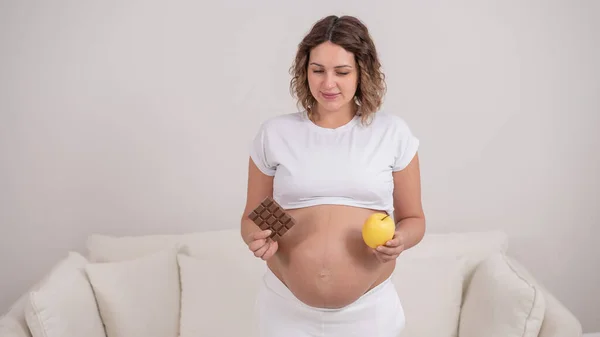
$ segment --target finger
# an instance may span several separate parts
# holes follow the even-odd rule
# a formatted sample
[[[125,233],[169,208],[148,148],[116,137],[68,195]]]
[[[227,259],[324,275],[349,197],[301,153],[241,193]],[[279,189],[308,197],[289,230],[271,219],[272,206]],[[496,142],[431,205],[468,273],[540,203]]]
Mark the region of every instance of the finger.
[[[268,242],[261,247],[255,251],[254,252],[255,257],[257,257],[262,258],[266,251],[269,249],[270,245]]]
[[[265,239],[270,236],[272,232],[271,231],[271,230],[266,229],[268,230],[264,230],[253,232],[249,235],[249,240],[247,241],[254,241],[262,239]]]
[[[253,251],[255,251],[260,248],[265,244],[265,240],[268,238],[272,231],[268,230],[263,230],[265,231],[254,232],[248,235],[249,248]]]
[[[388,258],[384,255],[380,253],[375,250],[373,250],[374,255],[375,255],[379,262],[384,263],[388,261]]]
[[[255,252],[260,249],[264,246],[266,245],[267,241],[266,239],[258,239],[260,240],[253,241],[248,245],[250,250],[253,252]]]
[[[398,256],[399,255],[389,255],[377,254],[378,258],[378,260],[382,263],[387,263],[387,262],[395,260]]]
[[[277,250],[278,248],[278,243],[275,241],[270,241],[268,246],[269,246],[268,248],[262,257],[263,260],[267,260],[273,256]]]
[[[401,251],[402,250],[400,246],[396,247],[378,246],[376,249],[377,252],[383,255],[389,255],[387,256],[394,255],[398,255]]]
[[[386,242],[385,245],[386,246],[390,247],[394,247],[402,245],[402,238],[397,234],[395,234],[392,239]]]

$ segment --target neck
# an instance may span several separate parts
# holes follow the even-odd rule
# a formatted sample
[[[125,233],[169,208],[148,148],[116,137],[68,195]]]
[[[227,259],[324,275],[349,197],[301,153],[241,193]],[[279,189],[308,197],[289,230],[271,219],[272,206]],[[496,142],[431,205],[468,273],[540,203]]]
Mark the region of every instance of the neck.
[[[348,104],[343,107],[337,110],[328,110],[324,109],[320,104],[313,111],[313,116],[312,118],[314,123],[322,127],[329,128],[336,128],[344,125],[351,121],[355,116],[357,111],[357,107],[353,104]]]

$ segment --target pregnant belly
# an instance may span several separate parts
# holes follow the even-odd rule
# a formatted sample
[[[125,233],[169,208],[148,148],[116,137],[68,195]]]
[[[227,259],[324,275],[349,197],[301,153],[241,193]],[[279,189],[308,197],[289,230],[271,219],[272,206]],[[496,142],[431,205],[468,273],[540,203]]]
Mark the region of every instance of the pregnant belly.
[[[330,205],[323,205],[288,211],[298,222],[294,228],[280,239],[278,252],[268,263],[271,270],[290,290],[299,300],[310,306],[321,308],[339,308],[352,303],[366,292],[386,279],[392,273],[395,262],[380,263],[362,239],[362,226],[367,217],[375,211],[346,206]]]

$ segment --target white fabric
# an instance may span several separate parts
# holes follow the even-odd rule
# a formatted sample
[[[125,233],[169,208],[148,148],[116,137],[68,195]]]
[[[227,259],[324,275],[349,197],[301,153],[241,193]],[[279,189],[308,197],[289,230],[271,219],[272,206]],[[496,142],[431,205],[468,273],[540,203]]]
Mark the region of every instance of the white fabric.
[[[257,307],[259,318],[258,324],[260,337],[374,337],[397,337],[404,327],[405,323],[404,311],[397,293],[390,279],[388,279],[365,294],[348,306],[338,309],[325,309],[309,306],[298,300],[288,288],[268,269],[258,295]]]
[[[63,258],[50,268],[51,269],[23,294],[18,299],[10,308],[6,314],[0,318],[0,336],[8,336],[33,337],[27,323],[25,313],[25,308],[29,300],[29,292],[37,289],[42,285],[47,282],[51,275],[54,274],[56,270],[68,267],[73,267],[78,268],[83,266],[87,261],[82,255],[69,252],[66,257]]]
[[[166,249],[153,254],[135,259],[118,262],[88,264],[86,268],[96,296],[102,319],[106,327],[106,333],[108,337],[130,337],[134,336],[153,337],[171,337],[178,336],[179,328],[180,295],[179,274],[176,249]]]
[[[32,337],[28,329],[29,328],[24,327],[20,324],[18,320],[14,319],[14,317],[9,317],[8,316],[0,318],[0,336],[5,337]]]
[[[406,318],[406,327],[401,336],[410,337],[416,336],[423,337],[456,337],[457,333],[462,300],[462,290],[466,267],[465,259],[453,256],[421,257],[411,257],[400,255],[392,279],[403,305]]]
[[[10,307],[7,313],[0,317],[0,336],[5,337],[32,337],[26,321],[24,309],[29,297],[27,292],[19,297],[15,303]]]
[[[44,282],[30,292],[24,311],[27,323],[31,331],[33,337],[67,337],[72,336],[105,337],[105,331],[98,310],[94,294],[85,271],[86,259],[78,253],[70,252],[68,257],[52,270]]]
[[[449,257],[461,257],[465,264],[465,275],[463,285],[463,292],[465,291],[471,278],[476,266],[488,257],[499,252],[506,252],[508,244],[508,239],[506,233],[499,231],[488,231],[484,232],[448,233],[427,233],[420,243],[412,248],[402,253],[403,257],[428,257],[433,258],[440,257],[444,258]]]
[[[460,320],[459,337],[478,337],[482,336],[495,337],[533,337],[538,336],[544,316],[545,308],[545,300],[542,292],[532,280],[526,279],[527,275],[520,273],[510,265],[504,254],[500,253],[491,256],[481,263],[476,269],[465,296]]]
[[[273,198],[285,209],[291,209],[312,206],[320,204],[342,204],[385,211],[393,216],[393,181],[392,172],[404,169],[416,154],[420,142],[413,134],[403,119],[395,115],[381,111],[375,114],[370,125],[363,125],[358,116],[345,125],[335,129],[319,127],[306,117],[305,111],[273,117],[262,123],[250,147],[250,156],[259,169],[264,173],[274,177]]]
[[[121,237],[97,234],[89,235],[86,244],[90,261],[95,262],[116,262],[140,257],[166,249],[175,249],[188,255],[202,258],[217,255],[221,258],[237,259],[246,255],[248,248],[241,237],[240,230],[236,229],[217,230],[208,232],[199,232],[182,234],[164,235],[123,236]]]
[[[244,254],[248,255],[247,259],[240,254],[238,262],[225,258],[202,259],[179,254],[178,259],[180,268],[182,296],[180,332],[182,337],[215,336],[242,336],[257,336],[257,331],[255,324],[256,319],[254,307],[256,295],[266,267],[265,261],[255,258],[248,249]]]
[[[415,246],[410,249],[403,252],[403,256],[418,257],[432,257],[445,256],[464,257],[469,266],[476,265],[484,259],[498,252],[506,252],[508,245],[508,238],[505,232],[498,231],[485,231],[481,232],[467,232],[435,233],[427,232],[421,241]]]

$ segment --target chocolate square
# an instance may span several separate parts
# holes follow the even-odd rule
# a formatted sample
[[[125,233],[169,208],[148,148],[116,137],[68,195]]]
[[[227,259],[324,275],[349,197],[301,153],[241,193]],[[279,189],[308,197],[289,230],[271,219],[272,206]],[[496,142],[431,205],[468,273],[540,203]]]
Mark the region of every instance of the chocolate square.
[[[281,206],[270,197],[266,197],[248,216],[261,230],[271,229],[272,233],[269,237],[276,241],[292,228],[296,223],[295,219],[290,216]]]

